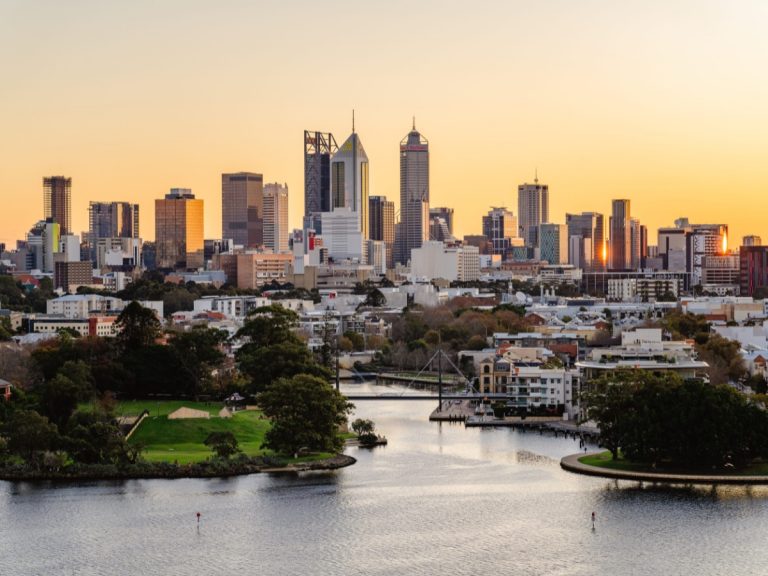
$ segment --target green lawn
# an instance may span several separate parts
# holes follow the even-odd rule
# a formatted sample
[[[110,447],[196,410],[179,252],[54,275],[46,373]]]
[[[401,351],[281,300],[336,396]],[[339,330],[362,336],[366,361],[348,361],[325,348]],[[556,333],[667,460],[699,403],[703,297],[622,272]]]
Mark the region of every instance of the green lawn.
[[[598,454],[589,455],[579,458],[579,462],[584,464],[608,469],[641,472],[676,473],[683,474],[703,474],[726,475],[768,475],[768,462],[755,462],[747,467],[739,469],[701,469],[685,470],[678,468],[653,468],[645,464],[627,461],[621,458],[617,460],[612,460],[610,451],[606,451]]]
[[[150,416],[165,416],[182,407],[186,407],[209,412],[212,417],[217,417],[220,410],[225,406],[222,402],[197,402],[185,400],[151,401],[153,400],[130,400],[119,402],[115,411],[116,415],[121,416],[140,415],[145,409],[149,411]]]
[[[269,428],[269,421],[261,418],[261,412],[248,410],[236,413],[232,418],[224,418],[168,420],[166,416],[155,417],[153,410],[150,416],[145,419],[128,441],[133,444],[140,444],[144,445],[143,458],[151,462],[167,461],[182,464],[205,460],[213,454],[203,443],[208,434],[215,431],[231,431],[237,439],[241,450],[250,457],[265,454],[262,445],[266,432]],[[205,409],[202,403],[179,402],[177,407],[184,405],[192,408]],[[161,414],[164,408],[161,402]],[[218,413],[219,405],[214,412]]]

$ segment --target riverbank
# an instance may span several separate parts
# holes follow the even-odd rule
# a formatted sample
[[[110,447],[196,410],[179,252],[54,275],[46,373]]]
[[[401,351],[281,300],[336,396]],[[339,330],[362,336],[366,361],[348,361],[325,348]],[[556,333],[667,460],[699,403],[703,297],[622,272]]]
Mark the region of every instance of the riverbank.
[[[587,464],[581,460],[601,454],[600,452],[585,454],[580,453],[563,457],[560,462],[561,468],[572,473],[618,480],[628,480],[642,482],[689,485],[698,484],[712,485],[719,484],[748,485],[768,485],[768,475],[760,474],[750,474],[736,473],[732,474],[720,473],[715,474],[654,472],[643,470],[632,470],[609,468]]]
[[[327,458],[312,460],[301,458],[294,461],[271,458],[250,458],[234,459],[230,461],[215,460],[185,464],[139,462],[119,468],[112,465],[75,465],[59,470],[30,470],[20,466],[11,466],[0,469],[0,480],[9,481],[37,481],[70,482],[112,480],[147,479],[209,478],[239,476],[260,473],[284,473],[292,474],[310,471],[330,471],[353,465],[358,460],[345,454],[337,454]]]

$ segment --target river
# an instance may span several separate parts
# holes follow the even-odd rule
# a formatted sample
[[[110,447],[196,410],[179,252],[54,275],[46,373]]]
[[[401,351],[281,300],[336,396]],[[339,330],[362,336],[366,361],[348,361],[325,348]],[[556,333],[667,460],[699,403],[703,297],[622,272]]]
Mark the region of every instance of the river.
[[[355,416],[372,418],[390,445],[370,450],[349,448],[358,464],[343,470],[294,476],[261,474],[227,479],[198,479],[101,482],[59,486],[0,482],[0,576],[54,575],[178,575],[241,574],[274,575],[675,575],[768,574],[768,549],[763,531],[768,524],[768,489],[731,487],[705,488],[655,488],[574,475],[561,470],[557,461],[564,455],[578,451],[578,441],[510,430],[466,429],[462,425],[429,423],[433,402],[359,401]],[[593,531],[590,517],[594,510],[597,520]],[[372,385],[354,390],[373,392]]]

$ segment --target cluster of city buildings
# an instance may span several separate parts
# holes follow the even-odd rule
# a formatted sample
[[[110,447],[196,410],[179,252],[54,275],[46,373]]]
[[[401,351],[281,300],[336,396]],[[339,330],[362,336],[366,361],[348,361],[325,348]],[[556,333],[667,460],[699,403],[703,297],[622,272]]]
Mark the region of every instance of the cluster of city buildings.
[[[285,184],[265,183],[262,174],[253,171],[221,174],[221,238],[207,239],[203,231],[204,201],[185,188],[174,188],[155,202],[154,242],[144,242],[140,236],[140,205],[125,201],[89,202],[89,229],[77,236],[71,226],[72,178],[57,176],[43,178],[44,216],[13,249],[1,245],[0,263],[10,272],[52,276],[56,288],[66,292],[87,284],[118,290],[144,269],[161,269],[171,281],[228,283],[245,289],[286,282],[306,288],[341,290],[361,281],[387,278],[393,282],[474,282],[480,280],[526,278],[542,284],[572,283],[583,293],[603,296],[615,301],[674,300],[686,292],[750,296],[768,289],[768,249],[757,236],[746,236],[737,249],[729,247],[728,224],[696,224],[683,217],[657,231],[654,245],[645,226],[632,215],[630,199],[612,199],[610,215],[594,211],[566,214],[562,223],[550,215],[549,186],[536,179],[517,186],[517,214],[506,207],[492,207],[482,219],[482,233],[455,237],[453,208],[432,206],[430,187],[430,152],[428,140],[413,126],[399,144],[400,186],[398,210],[393,200],[370,194],[370,162],[353,120],[352,132],[340,146],[331,132],[304,131],[304,212],[301,228],[289,229],[288,216],[289,189]]]

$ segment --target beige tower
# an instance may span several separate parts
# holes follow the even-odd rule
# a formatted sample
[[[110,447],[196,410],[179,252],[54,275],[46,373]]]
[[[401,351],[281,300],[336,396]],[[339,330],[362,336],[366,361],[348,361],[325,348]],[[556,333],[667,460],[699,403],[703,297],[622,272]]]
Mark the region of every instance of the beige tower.
[[[203,199],[195,199],[190,189],[181,189],[175,188],[162,199],[155,200],[155,228],[157,268],[201,268],[204,263],[203,214]]]
[[[272,183],[264,186],[263,200],[264,222],[264,246],[271,249],[275,252],[284,252],[289,250],[288,241],[289,236],[288,223],[288,189],[287,184]]]

